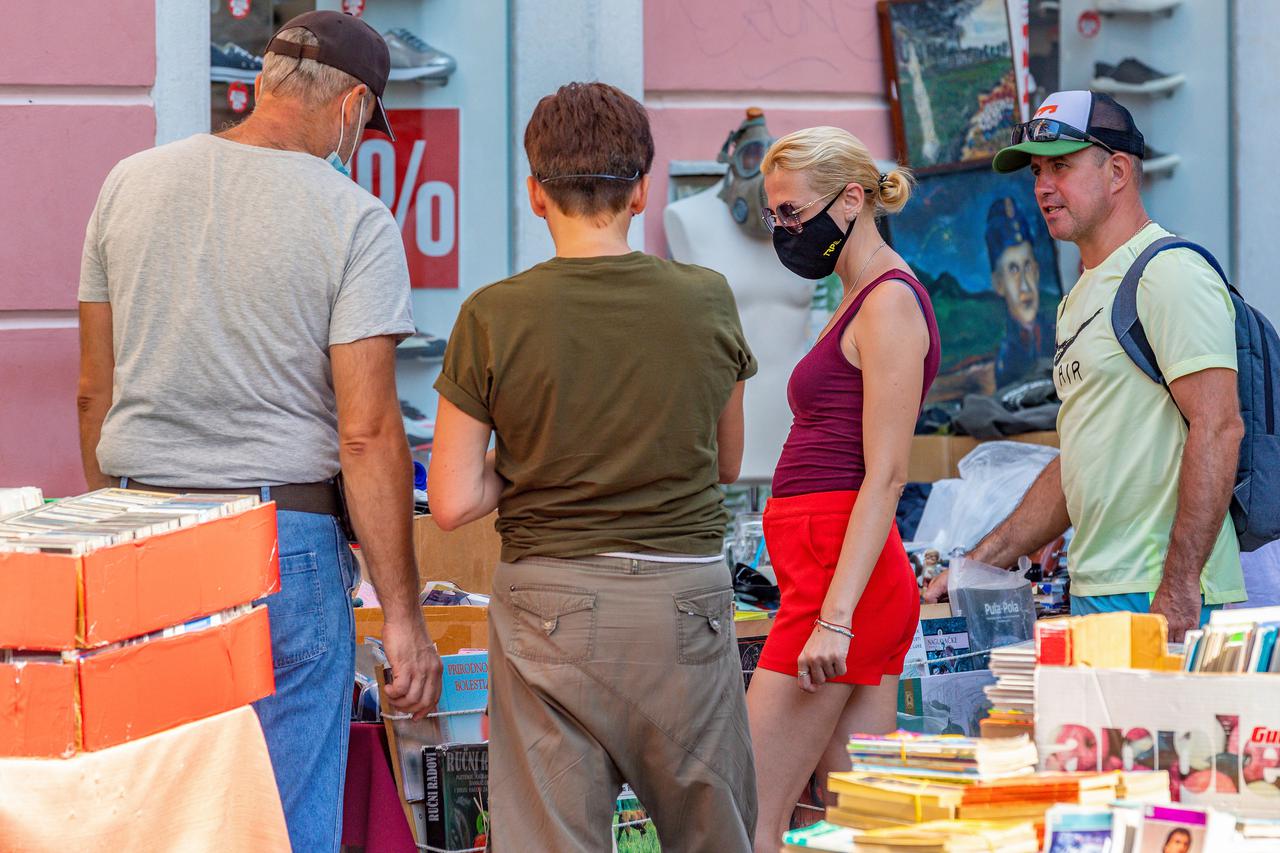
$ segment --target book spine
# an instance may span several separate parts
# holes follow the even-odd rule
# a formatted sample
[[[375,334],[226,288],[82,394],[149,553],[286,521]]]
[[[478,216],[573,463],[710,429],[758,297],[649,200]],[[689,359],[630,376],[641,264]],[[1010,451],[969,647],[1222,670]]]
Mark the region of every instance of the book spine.
[[[445,804],[443,785],[444,779],[443,756],[434,746],[428,746],[423,749],[423,779],[425,796],[426,836],[422,841],[431,850],[446,850],[446,824],[447,810]]]

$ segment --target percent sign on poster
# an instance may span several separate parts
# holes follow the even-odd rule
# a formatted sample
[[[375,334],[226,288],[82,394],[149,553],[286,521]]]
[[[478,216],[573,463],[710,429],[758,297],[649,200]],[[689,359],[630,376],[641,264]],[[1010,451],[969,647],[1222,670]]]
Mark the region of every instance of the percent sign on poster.
[[[380,199],[392,212],[401,231],[413,288],[455,288],[459,287],[458,256],[459,119],[457,109],[388,110],[388,118],[397,139],[394,143],[378,132],[367,132],[352,162],[353,178],[365,189]]]

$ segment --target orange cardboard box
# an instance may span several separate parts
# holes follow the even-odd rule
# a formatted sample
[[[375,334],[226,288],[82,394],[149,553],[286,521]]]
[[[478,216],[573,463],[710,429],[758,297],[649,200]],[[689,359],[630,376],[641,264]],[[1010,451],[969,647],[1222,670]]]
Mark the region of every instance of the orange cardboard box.
[[[260,606],[224,624],[171,637],[159,638],[97,652],[79,653],[62,663],[0,663],[0,756],[67,757],[79,750],[92,751],[117,745],[248,704],[273,693],[274,682],[267,608]]]
[[[477,606],[456,605],[452,606],[427,606],[422,609],[430,633],[440,655],[455,654],[462,649],[488,649],[488,608]],[[356,643],[362,643],[366,637],[381,638],[384,621],[383,610],[375,607],[355,608]]]
[[[81,557],[46,554],[0,553],[0,646],[32,650],[62,650],[97,647],[152,632],[250,602],[279,589],[276,513],[274,502],[235,515],[95,551]]]
[[[0,756],[40,757],[45,756],[69,756],[76,751],[78,736],[76,667],[72,664],[28,661],[19,663],[0,663]]]

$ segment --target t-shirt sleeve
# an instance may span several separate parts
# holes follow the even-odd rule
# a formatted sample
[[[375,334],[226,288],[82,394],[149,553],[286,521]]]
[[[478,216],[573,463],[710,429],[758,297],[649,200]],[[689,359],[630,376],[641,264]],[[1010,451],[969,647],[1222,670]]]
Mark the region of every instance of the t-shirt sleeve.
[[[78,293],[78,300],[82,302],[102,303],[110,301],[106,267],[101,250],[99,230],[99,218],[102,202],[101,195],[87,223],[82,255]]]
[[[1237,369],[1234,308],[1225,284],[1213,269],[1194,251],[1177,249],[1157,255],[1149,264],[1139,284],[1137,299],[1138,315],[1167,383],[1206,369],[1218,368]]]
[[[442,370],[434,385],[438,393],[466,414],[482,423],[492,425],[493,421],[490,412],[492,377],[491,349],[486,328],[475,312],[474,297],[464,302],[447,343]]]
[[[414,333],[410,294],[410,283],[403,243],[396,222],[388,210],[379,206],[360,219],[353,235],[342,280],[332,308],[329,332],[329,346],[344,344],[372,337],[390,335],[402,339]]]

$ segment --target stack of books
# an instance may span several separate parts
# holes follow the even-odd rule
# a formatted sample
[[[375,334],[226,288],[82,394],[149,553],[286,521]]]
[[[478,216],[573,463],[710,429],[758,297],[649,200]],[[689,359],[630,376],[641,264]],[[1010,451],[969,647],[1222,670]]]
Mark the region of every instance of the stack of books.
[[[1032,774],[1039,758],[1035,746],[1026,735],[1013,738],[972,738],[953,735],[920,735],[900,731],[887,736],[852,735],[847,748],[851,761],[851,770],[856,773],[889,774],[918,778],[969,783]]]
[[[16,488],[0,488],[0,518],[11,514],[36,508],[43,503],[43,493],[38,487],[18,487]]]
[[[1027,822],[936,821],[899,828],[873,830],[859,835],[854,849],[859,853],[1037,853],[1041,849],[1034,827]]]
[[[836,803],[828,808],[827,820],[835,824],[862,830],[900,826],[936,820],[1026,820],[1038,824],[1043,823],[1045,813],[1056,804],[1105,804],[1117,799],[1118,775],[1105,773],[1044,773],[968,784],[920,780],[904,776],[849,773],[833,773],[827,786],[837,797]]]
[[[1213,614],[1209,625],[1202,630],[1187,631],[1185,642],[1186,653],[1183,670],[1189,672],[1246,673],[1280,673],[1280,655],[1277,651],[1277,636],[1280,631],[1280,607],[1217,611]]]
[[[1167,623],[1162,615],[1118,612],[1042,620],[1036,624],[1035,633],[1037,663],[1042,666],[1076,666],[1113,669],[1141,669],[1161,671],[1178,671],[1183,661],[1181,654],[1171,654],[1168,645]]]
[[[997,684],[985,686],[984,691],[993,704],[989,714],[981,725],[983,737],[1009,737],[1019,735],[1032,735],[1035,709],[1034,677],[1036,662],[1035,642],[1028,642],[992,649],[989,667],[997,677]]]
[[[93,551],[211,521],[251,509],[259,504],[258,495],[189,494],[177,495],[115,489],[104,489],[21,512],[0,520],[0,552],[47,553],[79,557]]]
[[[1116,800],[1138,803],[1167,803],[1171,800],[1170,779],[1169,772],[1166,770],[1116,771],[1117,783]]]

